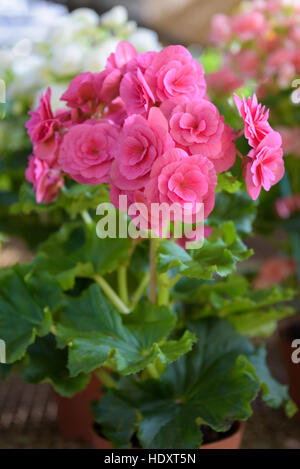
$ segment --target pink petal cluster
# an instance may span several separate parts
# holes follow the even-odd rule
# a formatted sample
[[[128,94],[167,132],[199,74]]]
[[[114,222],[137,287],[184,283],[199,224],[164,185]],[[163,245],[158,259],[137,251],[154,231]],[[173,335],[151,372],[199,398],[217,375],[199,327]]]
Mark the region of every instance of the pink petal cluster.
[[[258,103],[256,95],[252,98],[251,97],[242,99],[235,94],[234,99],[237,107],[244,122],[244,134],[252,148],[243,162],[243,175],[246,181],[248,194],[252,199],[256,200],[260,193],[262,187],[267,191],[283,177],[284,173],[284,168],[282,144],[282,140],[280,134],[272,129],[268,121],[268,111]]]
[[[242,2],[235,15],[231,16],[217,14],[212,18],[210,37],[213,44],[222,49],[224,66],[231,71],[232,77],[235,75],[242,83],[233,88],[229,88],[228,77],[226,87],[221,75],[212,74],[212,78],[208,77],[208,88],[217,93],[222,92],[231,92],[247,82],[250,78],[254,78],[258,83],[258,88],[263,94],[264,90],[277,90],[290,88],[291,82],[299,76],[300,70],[299,52],[300,48],[300,19],[299,6],[296,1],[286,4],[286,0],[254,0],[250,2]]]
[[[64,183],[64,179],[60,170],[53,168],[51,168],[47,162],[31,155],[29,159],[29,164],[26,173],[26,179],[33,184],[34,189],[36,192],[36,199],[37,203],[43,202],[48,203],[52,202],[57,196],[61,187],[63,187]]]
[[[63,127],[62,120],[63,116],[59,113],[53,114],[51,107],[51,91],[49,87],[45,94],[41,96],[40,102],[38,108],[34,111],[30,112],[30,118],[26,125],[33,147],[34,156],[30,156],[26,177],[29,182],[33,183],[34,190],[36,191],[36,199],[38,203],[42,202],[49,203],[55,199],[64,183],[63,177],[57,162],[59,148],[62,138],[61,132]]]
[[[113,204],[119,208],[119,195],[127,196],[129,204],[143,204],[148,209],[141,214],[147,230],[153,221],[155,205],[176,206],[179,211],[173,213],[172,221],[176,222],[188,215],[193,226],[196,222],[201,211],[206,219],[214,208],[217,174],[230,169],[235,162],[236,152],[234,130],[226,124],[223,116],[206,95],[206,83],[202,67],[183,46],[170,46],[159,52],[140,54],[127,42],[121,41],[109,58],[105,70],[100,73],[83,73],[74,78],[61,99],[66,102],[66,108],[53,114],[50,103],[50,90],[42,97],[38,109],[32,113],[27,128],[33,144],[34,154],[30,159],[26,177],[33,184],[38,202],[50,202],[57,196],[66,176],[81,184],[97,185],[104,183],[110,184],[110,197]],[[268,123],[268,112],[258,103],[257,98],[243,100],[235,96],[236,103],[245,123],[245,135],[253,148],[244,162],[244,171],[250,195],[256,199],[262,186],[267,190],[283,176],[283,167],[280,135],[272,131]],[[162,235],[164,217],[159,213],[154,223],[157,234]]]

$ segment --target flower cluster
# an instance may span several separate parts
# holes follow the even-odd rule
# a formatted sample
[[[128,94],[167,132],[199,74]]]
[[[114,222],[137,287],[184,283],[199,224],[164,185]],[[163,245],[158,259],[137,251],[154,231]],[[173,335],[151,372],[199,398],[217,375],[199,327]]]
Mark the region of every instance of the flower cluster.
[[[266,87],[273,87],[281,89],[289,88],[293,79],[300,73],[300,6],[298,0],[254,0],[252,1],[243,1],[236,16],[230,17],[219,13],[213,17],[211,32],[211,41],[224,51],[224,61],[222,69],[210,76],[208,80],[210,86],[220,91],[230,92],[242,85],[248,80],[254,78],[260,85],[260,91],[262,96]]]
[[[248,194],[254,200],[258,198],[262,187],[267,191],[283,177],[284,173],[283,151],[281,147],[282,141],[280,134],[272,129],[268,121],[269,112],[265,110],[265,107],[258,103],[256,95],[252,98],[242,99],[235,94],[234,98],[236,105],[245,124],[244,134],[252,148],[247,156],[243,161],[243,174],[246,181]]]
[[[152,204],[175,204],[185,210],[188,203],[191,224],[202,207],[206,219],[213,209],[218,174],[231,168],[235,162],[236,152],[234,130],[227,125],[214,104],[207,98],[205,77],[202,67],[183,46],[170,46],[159,52],[138,53],[130,43],[122,41],[108,59],[105,70],[99,73],[83,73],[74,78],[61,98],[66,104],[66,108],[53,113],[50,104],[50,89],[41,99],[38,109],[32,113],[27,128],[33,144],[34,155],[30,160],[27,178],[33,183],[37,193],[37,200],[48,202],[57,195],[66,174],[78,183],[94,185],[109,183],[111,202],[118,207],[119,195],[126,195],[131,203],[141,202],[151,210]],[[245,123],[245,135],[253,149],[245,160],[245,175],[250,196],[256,199],[262,186],[267,190],[283,175],[283,165],[280,135],[272,130],[267,120],[268,116],[257,102],[256,98],[242,101],[236,96],[236,102]]]

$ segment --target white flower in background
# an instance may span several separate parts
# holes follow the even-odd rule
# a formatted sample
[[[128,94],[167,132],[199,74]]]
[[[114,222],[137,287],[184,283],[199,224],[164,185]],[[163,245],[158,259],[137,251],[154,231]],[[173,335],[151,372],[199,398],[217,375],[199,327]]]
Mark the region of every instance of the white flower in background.
[[[101,15],[100,19],[100,23],[104,26],[111,28],[113,28],[124,25],[128,20],[128,14],[127,9],[123,6],[116,6],[107,12]]]
[[[146,50],[158,51],[162,48],[158,40],[158,35],[155,31],[145,28],[139,28],[131,34],[130,34],[127,40],[132,43],[139,53],[140,53]]]
[[[55,49],[49,64],[50,68],[53,73],[59,77],[68,76],[72,76],[81,72],[82,70],[86,49],[79,44],[69,44],[69,45]]]
[[[115,51],[117,45],[119,41],[119,39],[111,37],[100,45],[100,46],[91,48],[88,52],[87,56],[85,58],[84,67],[84,71],[89,71],[95,73],[102,71],[105,67],[106,62],[110,54]]]
[[[98,25],[99,23],[99,16],[94,10],[87,8],[81,8],[74,10],[69,16],[70,20],[82,25],[82,27],[93,27]]]
[[[18,95],[23,96],[24,92],[34,90],[43,86],[45,81],[44,77],[45,61],[43,57],[36,55],[31,55],[27,57],[20,57],[14,60],[13,60],[11,69],[14,77],[13,81],[10,85],[8,89],[8,94],[13,96]]]

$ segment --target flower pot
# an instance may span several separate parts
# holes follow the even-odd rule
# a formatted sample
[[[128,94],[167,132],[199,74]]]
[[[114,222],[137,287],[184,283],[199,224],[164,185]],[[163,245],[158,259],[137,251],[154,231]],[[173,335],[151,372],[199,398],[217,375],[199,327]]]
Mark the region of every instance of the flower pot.
[[[227,432],[225,437],[217,441],[209,443],[202,445],[200,449],[213,449],[211,450],[220,449],[240,449],[241,444],[245,425],[243,422],[236,422],[232,428],[231,432]]]
[[[231,432],[226,432],[227,436],[215,442],[209,443],[202,445],[200,449],[240,449],[241,444],[245,425],[243,422],[236,422],[232,428]],[[110,442],[104,438],[98,435],[96,431],[93,434],[92,442],[95,449],[112,449]],[[138,449],[137,447],[133,447],[133,449]]]
[[[93,437],[93,430],[92,426],[94,420],[90,408],[90,402],[94,400],[99,400],[103,394],[101,391],[101,381],[92,373],[90,381],[85,389],[71,398],[66,398],[55,393],[57,404],[57,422],[60,432],[66,439],[75,440],[79,440],[90,443]]]
[[[297,321],[291,323],[291,322],[281,325],[280,330],[280,345],[281,351],[284,361],[289,380],[289,393],[291,397],[297,406],[300,409],[300,364],[293,363],[292,358],[292,353],[296,349],[292,347],[292,343],[294,339],[300,339],[300,321],[298,318]],[[299,410],[296,415],[300,420],[300,410]]]

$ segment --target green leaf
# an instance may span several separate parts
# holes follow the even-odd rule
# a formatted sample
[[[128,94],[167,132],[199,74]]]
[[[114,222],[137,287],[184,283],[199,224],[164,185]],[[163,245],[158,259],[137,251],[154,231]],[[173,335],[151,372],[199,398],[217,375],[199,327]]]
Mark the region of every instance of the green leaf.
[[[37,256],[34,262],[34,272],[46,271],[57,279],[63,289],[66,290],[73,288],[76,277],[91,277],[95,274],[105,274],[111,272],[117,268],[118,263],[127,260],[129,250],[131,246],[129,239],[115,238],[111,238],[99,239],[96,234],[96,225],[93,223],[87,225],[82,222],[75,222],[63,225],[59,231],[53,235],[44,243]]]
[[[131,448],[130,441],[136,429],[136,422],[138,417],[137,412],[133,407],[124,400],[115,395],[111,395],[109,401],[109,407],[106,406],[105,402],[96,403],[92,403],[91,408],[96,422],[105,428],[104,435],[107,439],[113,442],[114,447],[123,448]]]
[[[209,316],[214,316],[225,317],[241,333],[251,337],[260,336],[267,336],[273,333],[279,320],[292,314],[294,310],[284,304],[294,297],[294,292],[289,289],[284,289],[276,286],[270,289],[262,290],[252,290],[249,286],[247,281],[243,276],[232,275],[225,279],[221,279],[217,281],[204,283],[189,294],[188,302],[195,303],[193,310],[193,318],[199,318]]]
[[[219,50],[217,49],[210,48],[205,50],[204,51],[200,58],[200,61],[203,67],[206,74],[208,74],[216,72],[221,67],[222,61],[222,56]]]
[[[25,353],[28,346],[34,342],[36,335],[42,336],[47,334],[52,324],[51,311],[59,302],[60,296],[60,289],[57,283],[50,277],[44,274],[37,278],[31,277],[26,279],[25,277],[28,272],[28,266],[16,266],[10,269],[5,269],[0,272],[0,325],[1,337],[6,343],[7,362],[12,363],[22,358]]]
[[[210,215],[208,219],[209,223],[213,226],[218,226],[228,220],[228,216],[230,213],[230,219],[233,223],[238,234],[243,235],[250,234],[252,231],[252,224],[254,221],[256,213],[256,205],[245,192],[239,190],[233,194],[223,192],[216,195],[214,210]]]
[[[25,381],[35,384],[42,382],[50,382],[58,393],[65,397],[71,397],[78,392],[84,390],[90,379],[90,375],[82,373],[75,377],[71,377],[67,367],[67,363],[68,353],[67,349],[59,350],[54,336],[50,334],[45,337],[36,339],[35,343],[28,348],[26,356],[22,363],[21,375]]]
[[[113,359],[119,372],[123,374],[136,373],[155,361],[158,356],[165,363],[169,363],[178,356],[189,351],[195,339],[192,334],[184,335],[182,339],[178,341],[177,348],[174,341],[164,342],[174,327],[176,319],[175,315],[165,307],[156,307],[147,303],[142,303],[132,315],[122,317],[106,298],[96,285],[92,285],[80,298],[68,298],[65,305],[62,309],[57,327],[58,340],[59,346],[70,345],[68,366],[72,376],[76,376],[80,372],[88,373],[104,364],[107,359]]]
[[[106,436],[106,422],[111,421],[114,414],[114,426],[126,428],[126,416],[122,412],[123,402],[127,413],[130,407],[136,411],[135,422],[133,414],[129,424],[132,431],[137,427],[139,440],[143,448],[168,448],[173,449],[198,448],[202,440],[201,425],[208,425],[217,431],[227,431],[235,420],[246,420],[252,414],[251,403],[259,391],[260,382],[256,376],[254,367],[245,356],[253,353],[253,347],[246,339],[238,334],[230,324],[223,320],[210,318],[189,324],[189,328],[199,338],[193,350],[168,367],[160,380],[141,381],[137,377],[121,378],[118,389],[109,391],[98,405],[98,420]],[[122,439],[111,430],[109,436],[114,445],[129,445],[128,436],[123,433]],[[119,403],[119,411],[115,412],[116,397]],[[101,416],[101,412],[105,412],[105,421]]]
[[[248,356],[249,361],[251,362],[255,369],[256,374],[261,383],[262,389],[262,396],[264,400],[269,406],[274,408],[278,408],[283,405],[285,406],[285,409],[288,416],[292,416],[294,414],[289,411],[293,408],[293,404],[289,397],[288,392],[288,388],[275,380],[272,376],[269,370],[266,361],[266,357],[267,353],[264,346],[260,346],[256,351]]]
[[[160,272],[164,272],[172,268],[176,267],[178,271],[187,277],[201,279],[211,279],[214,272],[222,276],[226,276],[235,270],[237,262],[247,259],[252,253],[242,242],[237,235],[233,224],[229,222],[222,224],[222,227],[215,231],[215,235],[210,236],[210,238],[205,240],[203,245],[200,249],[191,251],[186,251],[175,243],[170,241],[164,241],[159,245],[158,254],[158,268]]]
[[[11,208],[11,214],[18,214],[22,213],[27,215],[36,212],[53,212],[59,209],[65,210],[72,219],[76,218],[82,211],[91,209],[95,213],[98,205],[102,202],[109,200],[108,190],[106,186],[102,185],[92,186],[74,183],[60,192],[59,196],[55,201],[50,204],[38,204],[35,199],[35,195],[32,189],[32,185],[26,182],[21,185],[19,199]]]
[[[218,182],[216,190],[217,193],[220,192],[224,191],[232,194],[236,192],[240,189],[241,185],[241,182],[237,180],[237,178],[233,176],[230,172],[225,172],[227,173],[218,174]]]

